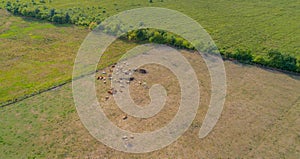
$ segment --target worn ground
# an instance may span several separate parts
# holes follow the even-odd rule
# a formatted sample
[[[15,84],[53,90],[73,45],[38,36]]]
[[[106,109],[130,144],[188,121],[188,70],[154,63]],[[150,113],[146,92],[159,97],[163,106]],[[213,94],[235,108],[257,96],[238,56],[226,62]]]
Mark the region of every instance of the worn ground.
[[[196,118],[187,132],[174,143],[160,150],[145,154],[129,154],[116,151],[104,145],[93,138],[83,126],[76,112],[71,93],[71,83],[64,86],[0,109],[1,116],[0,127],[0,152],[0,158],[25,158],[29,157],[62,158],[266,158],[297,158],[300,154],[300,129],[299,125],[300,107],[300,84],[299,77],[292,76],[250,66],[225,62],[227,77],[228,94],[222,115],[213,131],[205,139],[198,139],[198,133],[209,102],[209,94],[210,80],[205,66],[199,55],[185,52],[183,54],[187,57],[196,71],[200,82],[201,94],[201,103]],[[148,119],[137,119],[130,116],[125,120],[121,119],[125,114],[115,106],[112,97],[108,101],[104,100],[110,87],[109,83],[105,84],[101,81],[97,81],[99,99],[106,114],[115,124],[124,129],[137,132],[151,131],[163,126],[174,116],[178,108],[178,83],[170,71],[155,65],[147,65],[143,67],[149,71],[147,75],[135,74],[136,80],[131,83],[132,95],[137,104],[145,105],[149,102],[147,94],[148,90],[138,84],[138,80],[146,81],[148,85],[158,82],[165,86],[169,96],[165,107],[158,115]]]

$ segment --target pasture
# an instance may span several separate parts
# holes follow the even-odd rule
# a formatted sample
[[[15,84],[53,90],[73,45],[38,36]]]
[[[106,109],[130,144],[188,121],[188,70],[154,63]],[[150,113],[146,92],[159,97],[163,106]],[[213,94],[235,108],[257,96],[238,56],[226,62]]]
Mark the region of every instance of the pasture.
[[[220,158],[258,158],[268,156],[275,158],[297,158],[299,154],[299,126],[300,104],[299,93],[300,82],[299,77],[287,75],[246,65],[235,64],[231,62],[224,62],[227,72],[228,92],[223,112],[221,117],[213,131],[205,139],[198,139],[198,133],[208,107],[210,91],[210,82],[205,64],[197,54],[182,52],[196,70],[197,75],[200,81],[199,85],[201,89],[201,103],[196,118],[186,133],[175,142],[169,146],[160,150],[145,154],[129,154],[116,151],[99,142],[89,134],[80,121],[73,102],[71,83],[30,98],[1,109],[0,132],[1,136],[0,141],[0,158],[159,158]],[[157,81],[166,87],[169,95],[165,106],[159,114],[149,119],[140,119],[129,116],[127,120],[122,119],[124,114],[115,104],[111,98],[105,101],[104,97],[108,95],[106,90],[110,89],[109,83],[105,84],[101,81],[97,81],[96,86],[98,94],[98,98],[102,108],[110,120],[121,128],[135,132],[152,131],[163,126],[173,118],[178,108],[176,102],[179,96],[177,92],[178,86],[171,72],[162,67],[154,65],[148,65],[144,67],[150,72],[145,75],[135,75],[136,79],[143,79],[150,85]],[[133,98],[137,104],[143,105],[149,103],[148,91],[140,87],[137,81],[133,81],[130,87]],[[169,77],[156,76],[162,73]]]
[[[58,24],[30,17],[13,15],[3,9],[9,0],[2,0],[0,4],[0,81],[0,106],[11,102],[15,102],[4,107],[0,107],[0,158],[179,158],[262,158],[268,156],[272,158],[297,158],[300,154],[299,144],[300,140],[299,118],[300,114],[300,77],[247,65],[225,61],[228,88],[225,106],[221,117],[215,128],[207,138],[198,139],[198,133],[208,107],[210,91],[210,80],[205,64],[199,56],[188,51],[181,50],[182,54],[187,58],[195,69],[200,82],[201,94],[201,102],[196,118],[186,133],[174,143],[164,149],[146,154],[128,154],[116,151],[99,142],[91,136],[81,123],[73,101],[71,79],[74,60],[81,43],[89,32],[88,24],[94,21],[101,20],[125,10],[143,7],[163,7],[180,11],[199,22],[209,33],[220,49],[227,52],[233,52],[238,49],[245,50],[250,50],[252,54],[264,56],[272,49],[297,57],[300,65],[300,20],[300,1],[294,0],[284,1],[280,0],[262,1],[251,0],[247,1],[239,0],[232,1],[224,0],[153,0],[153,4],[146,0],[117,0],[113,1],[109,0],[46,0],[42,5],[60,12],[72,12],[73,16],[78,19],[79,24]],[[135,75],[136,79],[144,80],[150,85],[156,82],[161,83],[165,86],[170,96],[164,109],[156,116],[146,120],[133,118],[129,115],[127,120],[122,119],[124,114],[115,104],[111,97],[105,99],[110,88],[109,83],[104,84],[103,81],[97,81],[96,85],[99,101],[106,114],[115,124],[124,129],[137,132],[151,131],[163,126],[173,118],[178,108],[177,101],[179,97],[177,84],[171,72],[166,69],[153,65],[148,65],[144,67],[150,72],[146,76]],[[123,40],[116,40],[106,51],[98,68],[107,70],[109,65],[117,61],[123,53],[139,44],[135,42]],[[138,81],[133,81],[131,88],[133,98],[137,104],[146,105],[149,101],[148,90],[139,87]],[[31,0],[18,0],[22,3],[35,2]],[[17,101],[32,94],[37,94],[29,98]],[[168,77],[164,79],[161,74]],[[38,4],[42,1],[35,0]]]
[[[0,105],[19,99],[27,95],[38,93],[51,87],[70,81],[72,73],[73,65],[76,55],[81,43],[89,31],[82,27],[78,27],[70,25],[66,25],[52,24],[30,18],[15,17],[3,10],[0,10],[0,20],[1,24],[0,31],[0,49],[2,50],[0,53],[0,71],[1,75],[0,80]],[[118,59],[118,55],[124,51],[131,48],[136,45],[135,43],[116,41],[112,46],[108,48],[103,59],[110,60],[110,62]],[[103,66],[99,66],[100,69],[109,64],[104,61],[102,61]]]
[[[231,53],[238,49],[245,50],[250,50],[251,54],[265,56],[269,50],[274,49],[282,53],[292,55],[298,58],[298,66],[300,69],[300,58],[299,47],[300,36],[298,28],[300,24],[297,18],[300,14],[299,2],[295,1],[283,2],[279,0],[267,1],[257,3],[256,1],[237,1],[230,3],[224,0],[220,1],[201,1],[195,0],[185,1],[157,0],[150,4],[147,0],[143,1],[138,0],[124,1],[119,0],[112,2],[108,0],[98,1],[73,1],[69,0],[61,1],[51,0],[53,1],[46,1],[41,5],[63,12],[70,11],[74,12],[74,16],[89,24],[92,20],[88,19],[89,17],[101,20],[124,10],[142,7],[164,7],[180,11],[199,22],[208,32],[216,43],[220,50]],[[1,24],[0,28],[1,52],[1,80],[0,103],[4,103],[11,102],[30,94],[39,92],[56,85],[62,84],[71,79],[71,75],[72,65],[79,47],[82,42],[89,31],[84,27],[67,24],[52,24],[31,18],[12,16],[1,9]],[[128,41],[126,45],[117,44],[115,48],[119,50],[126,50],[126,46],[132,47],[136,45]],[[33,2],[31,0],[20,0],[19,3]],[[7,1],[2,1],[0,6],[4,8]],[[112,48],[111,54],[115,52]]]
[[[254,0],[249,1],[237,0],[233,2],[229,2],[226,0],[201,1],[197,0],[154,0],[152,4],[147,0],[132,0],[128,1],[118,0],[112,2],[108,0],[97,1],[93,0],[86,1],[82,0],[63,0],[65,1],[51,0],[41,4],[51,9],[59,10],[57,12],[67,12],[79,20],[81,24],[89,23],[95,21],[101,20],[125,10],[143,7],[162,7],[177,10],[193,18],[203,26],[217,43],[218,47],[227,51],[232,52],[238,49],[242,49],[250,50],[255,54],[265,54],[268,50],[273,49],[277,50],[281,52],[298,56],[300,52],[299,47],[300,33],[298,28],[300,24],[298,18],[300,15],[300,2],[296,0],[284,1],[277,0],[258,2]],[[31,0],[20,0],[20,3],[31,2]],[[8,0],[2,2],[3,7]]]

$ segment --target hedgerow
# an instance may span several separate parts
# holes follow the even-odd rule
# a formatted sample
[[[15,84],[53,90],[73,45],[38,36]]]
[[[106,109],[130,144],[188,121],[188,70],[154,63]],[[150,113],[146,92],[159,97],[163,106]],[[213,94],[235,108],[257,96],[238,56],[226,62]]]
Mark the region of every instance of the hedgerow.
[[[7,10],[15,15],[19,15],[29,17],[31,17],[52,22],[60,24],[73,24],[85,26],[89,26],[92,23],[98,23],[98,25],[101,21],[100,14],[96,16],[89,16],[84,14],[85,9],[81,8],[70,8],[62,10],[63,9],[48,8],[48,7],[44,5],[45,1],[42,0],[37,2],[33,0],[30,2],[24,2],[14,1],[16,2],[7,1],[5,5],[6,10]],[[97,8],[93,7],[91,8],[87,8],[92,10]]]
[[[85,26],[92,30],[98,26],[102,21],[101,14],[95,15],[97,16],[86,15],[84,11],[86,10],[101,9],[100,5],[98,8],[93,7],[84,9],[82,8],[70,8],[62,10],[57,10],[53,8],[49,8],[44,5],[45,1],[44,0],[27,2],[20,3],[18,0],[14,2],[7,1],[5,5],[6,10],[7,10],[13,14],[18,15],[37,18],[38,19],[45,20],[56,23],[61,24],[73,24],[78,25]],[[295,56],[289,54],[283,53],[277,50],[272,50],[268,51],[267,55],[262,55],[256,54],[249,50],[236,49],[236,50],[232,52],[224,51],[227,49],[220,49],[221,55],[225,58],[229,58],[235,59],[243,63],[254,64],[258,64],[269,67],[295,72],[300,72],[300,58],[297,59]],[[190,49],[192,50],[196,48],[189,42],[183,38],[166,31],[154,29],[142,29],[130,31],[126,34],[122,36],[128,40],[141,41],[145,41],[162,44],[166,44],[180,48],[185,49]],[[103,29],[108,33],[118,34],[118,32],[122,32],[122,26],[118,24],[119,25],[107,26]],[[208,52],[214,52],[218,49],[210,45],[198,44],[202,46],[197,46],[197,48],[201,47],[201,51]],[[103,9],[102,13],[104,14],[107,12]]]

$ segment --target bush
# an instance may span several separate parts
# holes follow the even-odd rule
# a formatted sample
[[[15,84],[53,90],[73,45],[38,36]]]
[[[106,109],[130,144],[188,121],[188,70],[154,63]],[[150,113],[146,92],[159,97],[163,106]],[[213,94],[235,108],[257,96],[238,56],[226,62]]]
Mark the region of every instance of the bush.
[[[250,50],[245,50],[237,49],[233,56],[233,57],[239,61],[243,62],[248,63],[252,62],[253,58],[253,57]]]
[[[96,28],[98,24],[95,22],[91,22],[89,25],[89,30],[92,30]]]
[[[286,54],[283,54],[276,50],[270,50],[267,55],[268,61],[268,66],[273,67],[290,71],[296,71],[297,69],[297,60],[294,56]]]
[[[260,55],[256,55],[254,59],[253,58],[253,62],[257,64],[266,65],[267,63],[266,58]]]
[[[297,63],[296,68],[297,66],[296,72],[300,72],[300,58],[297,59]]]

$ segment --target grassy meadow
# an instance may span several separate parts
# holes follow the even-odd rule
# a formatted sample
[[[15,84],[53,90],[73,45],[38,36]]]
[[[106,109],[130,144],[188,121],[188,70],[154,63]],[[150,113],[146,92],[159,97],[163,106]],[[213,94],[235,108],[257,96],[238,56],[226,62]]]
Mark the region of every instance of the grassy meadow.
[[[39,21],[29,18],[25,18],[12,16],[3,10],[0,10],[0,20],[1,24],[0,31],[0,50],[0,70],[1,74],[0,81],[0,103],[20,97],[40,90],[45,89],[69,79],[71,74],[73,61],[77,51],[87,32],[85,29],[68,25],[55,25],[45,22]]]
[[[229,2],[224,0],[219,1],[207,1],[191,0],[187,1],[155,0],[151,3],[146,0],[135,0],[127,1],[117,0],[113,2],[109,0],[97,1],[63,0],[65,1],[51,0],[41,4],[58,12],[63,11],[73,12],[74,17],[86,17],[79,19],[88,23],[97,20],[101,20],[125,10],[142,7],[164,7],[180,11],[196,20],[208,31],[219,48],[224,51],[233,52],[238,49],[245,50],[251,50],[252,53],[264,56],[271,48],[294,56],[300,61],[299,43],[300,39],[300,34],[299,29],[300,23],[297,19],[300,15],[300,6],[298,1],[283,2],[279,0],[265,1],[257,3],[256,1],[244,1],[238,0],[233,2]],[[82,42],[89,31],[84,27],[65,24],[53,24],[31,18],[12,16],[1,9],[0,19],[1,27],[0,25],[1,55],[1,66],[0,103],[4,103],[8,101],[13,101],[25,95],[31,94],[50,87],[64,82],[70,80],[71,76],[72,65],[79,47]],[[115,48],[126,50],[127,45],[121,45],[117,44]],[[24,4],[34,1],[28,0],[21,0],[18,2]],[[6,0],[0,2],[2,8],[4,8],[7,2]],[[41,1],[35,1],[37,4]]]
[[[197,135],[208,106],[210,91],[210,81],[205,63],[197,56],[185,50],[180,50],[196,69],[201,90],[201,102],[196,119],[186,133],[178,140],[169,146],[160,150],[145,154],[128,154],[116,151],[104,145],[93,138],[81,123],[73,103],[71,79],[73,64],[78,50],[85,37],[90,31],[87,24],[97,20],[101,20],[125,10],[143,7],[163,7],[180,11],[199,22],[209,33],[219,48],[226,51],[233,52],[238,49],[249,50],[254,54],[264,56],[272,49],[297,57],[300,62],[300,20],[300,1],[294,0],[285,1],[277,0],[258,1],[254,0],[209,0],[153,0],[153,4],[146,0],[132,0],[128,1],[120,0],[45,0],[42,5],[60,12],[71,11],[74,17],[82,17],[77,25],[52,23],[46,20],[39,20],[35,18],[14,15],[4,10],[7,0],[0,0],[0,49],[0,158],[129,158],[262,158],[268,156],[272,158],[298,158],[300,154],[300,131],[299,127],[300,105],[300,77],[292,75],[233,62],[225,61],[228,87],[226,101],[222,115],[214,130],[207,138],[200,140]],[[131,117],[124,123],[121,119],[123,114],[110,100],[106,105],[108,117],[121,127],[128,128],[136,126],[137,131],[144,129],[152,129],[153,124],[160,128],[164,124],[157,120],[150,119],[145,125],[138,125],[145,122],[136,119],[136,123],[126,123],[135,120]],[[102,62],[99,68],[103,68],[116,61],[125,52],[139,44],[129,41],[117,40],[107,49]],[[98,81],[97,86],[99,100],[105,98],[108,86]],[[166,111],[159,117],[172,117],[175,111],[170,104],[170,112]],[[148,92],[136,92],[134,99],[139,100],[141,95],[146,96]],[[66,82],[66,84],[40,94],[37,93]],[[170,85],[162,76],[156,75],[158,81],[162,81]],[[31,94],[38,94],[29,98],[17,101]],[[22,3],[33,2],[32,0],[18,0]],[[39,4],[40,0],[33,0]],[[1,106],[13,102],[5,107]],[[172,92],[174,98],[176,93]],[[157,72],[162,74],[166,72]]]
[[[54,24],[29,18],[16,17],[11,15],[4,10],[0,10],[0,20],[1,24],[0,31],[0,49],[2,50],[0,53],[0,71],[1,75],[0,80],[0,103],[4,104],[15,100],[27,95],[45,90],[53,86],[61,84],[71,80],[73,65],[76,55],[81,43],[89,32],[86,28],[69,25],[64,25]],[[117,41],[107,49],[103,59],[108,59],[111,61],[116,61],[123,51],[131,48],[137,44]],[[105,66],[105,61],[101,63]]]
[[[278,0],[262,1],[258,2],[254,0],[247,1],[237,0],[230,2],[226,0],[213,0],[209,1],[199,0],[154,0],[152,4],[147,0],[132,0],[128,1],[118,0],[113,1],[107,0],[98,1],[94,0],[85,1],[81,0],[66,0],[62,1],[56,0],[46,1],[42,5],[60,11],[68,11],[76,16],[85,17],[81,19],[89,22],[101,20],[125,10],[143,7],[163,7],[179,11],[191,17],[201,24],[209,33],[215,41],[219,48],[223,48],[229,51],[233,51],[237,49],[248,49],[257,54],[263,54],[272,48],[282,52],[299,56],[300,52],[300,34],[299,29],[300,23],[298,19],[300,15],[300,2],[296,0],[284,1]],[[20,2],[31,2],[31,0],[20,0]],[[3,7],[6,1],[4,0]]]

